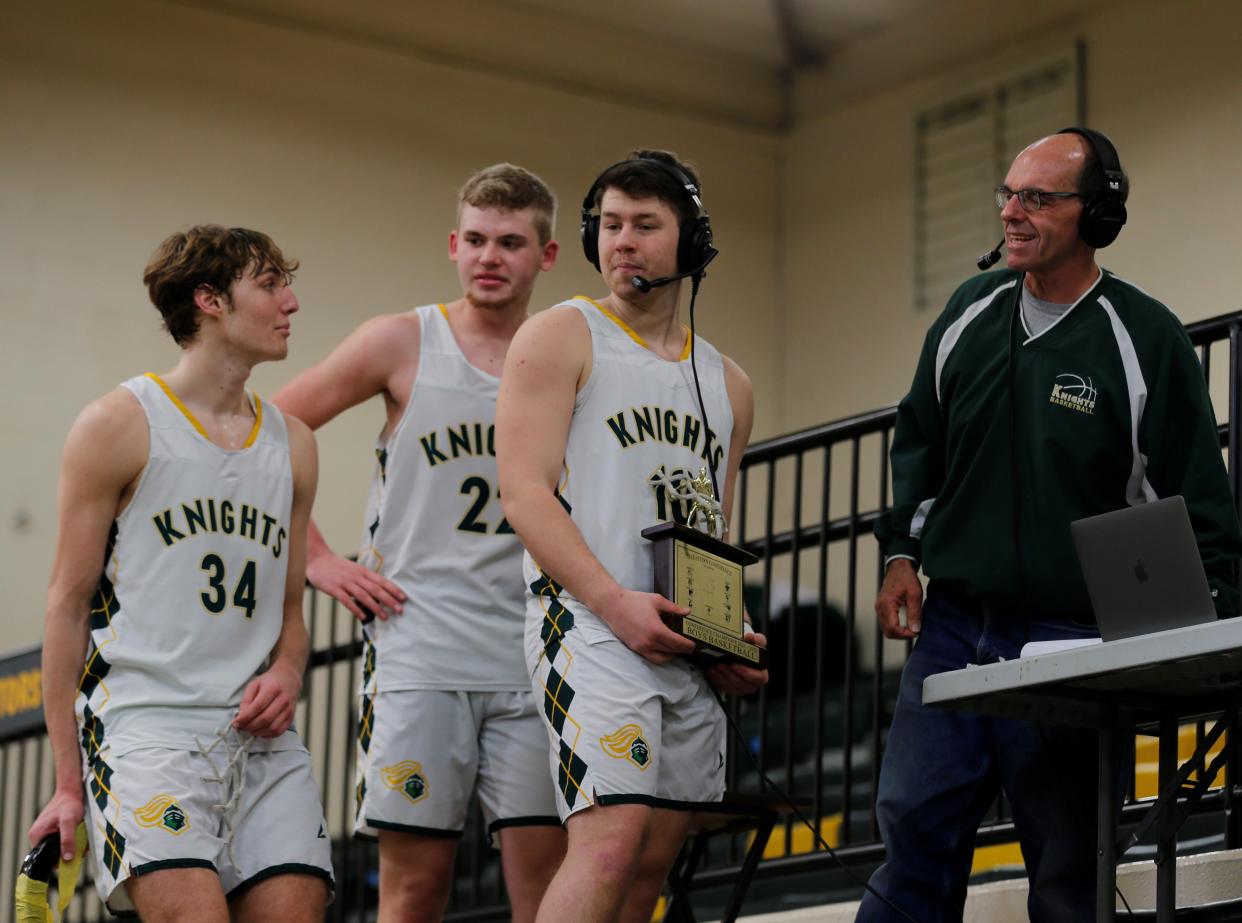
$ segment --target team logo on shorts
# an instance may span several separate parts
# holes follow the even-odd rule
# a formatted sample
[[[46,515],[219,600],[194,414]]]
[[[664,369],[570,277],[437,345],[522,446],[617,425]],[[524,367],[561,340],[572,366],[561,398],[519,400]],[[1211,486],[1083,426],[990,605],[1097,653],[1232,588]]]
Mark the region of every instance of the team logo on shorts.
[[[135,818],[140,826],[149,828],[160,827],[175,835],[179,835],[191,825],[186,814],[173,796],[165,794],[157,794],[145,805],[134,810]]]
[[[627,759],[641,770],[645,770],[651,762],[651,756],[649,744],[642,736],[641,728],[635,724],[627,724],[609,736],[600,738],[600,743],[605,752],[616,758]]]
[[[421,763],[410,760],[405,760],[395,765],[382,768],[382,772],[385,783],[392,789],[399,790],[413,803],[417,803],[427,796],[428,783],[422,771]]]

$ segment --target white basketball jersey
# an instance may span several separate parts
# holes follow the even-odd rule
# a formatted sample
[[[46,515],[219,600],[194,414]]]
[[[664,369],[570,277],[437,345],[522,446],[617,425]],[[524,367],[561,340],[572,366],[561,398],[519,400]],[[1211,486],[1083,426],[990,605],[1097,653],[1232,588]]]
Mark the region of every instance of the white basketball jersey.
[[[529,689],[529,674],[524,665],[521,642],[524,606],[520,542],[501,512],[494,444],[494,418],[499,379],[472,365],[460,350],[442,304],[416,308],[420,326],[419,366],[405,412],[388,439],[377,447],[378,460],[368,505],[359,560],[402,587],[409,598],[400,615],[368,623],[362,692],[366,694],[401,689],[442,689],[473,691]]]
[[[577,395],[567,441],[559,495],[592,552],[623,588],[654,592],[653,545],[640,534],[643,529],[664,521],[685,522],[690,510],[669,495],[666,481],[676,485],[696,476],[712,462],[723,491],[733,420],[720,353],[702,338],[695,338],[695,356],[711,435],[704,426],[692,376],[689,342],[678,361],[665,360],[656,354],[618,317],[584,295],[563,303],[577,308],[588,322],[592,344],[592,372]],[[526,584],[533,589],[545,577],[529,553],[524,560]],[[565,590],[558,588],[560,602],[572,602],[575,613],[588,611]]]
[[[194,749],[196,737],[206,742],[231,720],[248,682],[265,667],[283,620],[293,486],[286,422],[278,409],[251,396],[257,421],[244,447],[231,452],[212,443],[189,411],[156,375],[146,375],[122,383],[139,400],[148,420],[150,454],[130,502],[114,522],[90,619],[90,647],[75,706],[90,757],[97,747],[118,754],[143,746]],[[278,741],[258,743],[264,750],[301,746],[291,731]]]

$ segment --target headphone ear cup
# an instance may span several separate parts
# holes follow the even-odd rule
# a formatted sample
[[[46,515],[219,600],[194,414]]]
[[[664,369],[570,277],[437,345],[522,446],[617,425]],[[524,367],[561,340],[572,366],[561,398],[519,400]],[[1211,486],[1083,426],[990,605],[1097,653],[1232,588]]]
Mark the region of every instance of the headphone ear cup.
[[[712,232],[709,219],[703,215],[683,223],[680,228],[677,259],[678,273],[687,273],[702,265],[707,259],[708,251],[712,244]]]
[[[1083,241],[1092,247],[1097,249],[1106,247],[1115,241],[1128,217],[1125,203],[1115,196],[1097,195],[1085,202],[1079,224],[1079,234]]]
[[[600,223],[600,216],[587,213],[583,215],[580,227],[580,233],[584,254],[597,271],[601,271],[598,246]]]

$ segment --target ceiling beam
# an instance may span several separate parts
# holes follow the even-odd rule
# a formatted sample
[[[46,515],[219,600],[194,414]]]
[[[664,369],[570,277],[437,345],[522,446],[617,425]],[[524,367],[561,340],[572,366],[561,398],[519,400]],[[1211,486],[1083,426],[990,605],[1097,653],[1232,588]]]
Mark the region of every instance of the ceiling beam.
[[[772,0],[772,6],[785,56],[786,67],[792,72],[825,67],[827,63],[826,53],[810,43],[798,25],[794,0]]]
[[[402,3],[350,7],[316,0],[161,0],[168,3],[328,39],[362,45],[425,62],[609,102],[663,111],[729,127],[770,132],[779,128],[785,93],[772,66],[728,57],[675,39],[636,35],[620,30],[606,30],[609,40],[603,43],[600,28],[571,17],[562,19],[478,0],[459,0],[436,9],[434,28],[428,29],[421,6]]]

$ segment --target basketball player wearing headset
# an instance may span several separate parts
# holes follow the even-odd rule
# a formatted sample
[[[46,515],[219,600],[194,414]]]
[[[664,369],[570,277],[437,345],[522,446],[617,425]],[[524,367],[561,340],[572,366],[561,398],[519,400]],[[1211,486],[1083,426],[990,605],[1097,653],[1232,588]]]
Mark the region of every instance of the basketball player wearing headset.
[[[707,420],[696,397],[690,358],[692,341],[679,316],[682,278],[700,276],[715,253],[696,178],[690,168],[664,151],[638,151],[602,172],[583,201],[582,236],[587,259],[602,273],[609,294],[598,300],[581,295],[534,316],[518,331],[506,359],[497,408],[497,450],[505,514],[527,548],[526,658],[552,743],[551,766],[569,839],[567,854],[540,907],[538,921],[649,920],[663,881],[680,847],[694,805],[721,799],[724,786],[725,718],[712,690],[745,695],[767,682],[766,672],[733,665],[712,667],[706,676],[682,656],[694,643],[669,630],[661,616],[689,611],[654,593],[651,551],[640,530],[686,512],[673,500],[678,487],[710,465],[717,475],[726,518],[740,461],[751,429],[753,402],[750,382],[739,367],[700,338],[693,343]]]
[[[1165,306],[1095,263],[1096,250],[1113,242],[1125,222],[1128,182],[1110,140],[1089,129],[1071,128],[1037,141],[1018,154],[997,194],[1009,268],[974,277],[959,288],[928,333],[909,394],[900,403],[892,450],[894,505],[875,527],[887,567],[875,608],[883,634],[892,639],[918,639],[905,668],[880,777],[877,810],[887,858],[870,883],[921,923],[961,919],[976,829],[1001,788],[1009,798],[1031,885],[1028,906],[1032,921],[1094,920],[1096,839],[1089,820],[1096,814],[1097,735],[921,706],[922,679],[933,673],[1017,657],[1024,642],[1095,635],[1094,619],[1070,537],[1070,521],[1172,495],[1185,496],[1219,614],[1235,615],[1239,600],[1231,569],[1242,543],[1209,398],[1198,359],[1179,321]],[[868,894],[856,919],[868,923],[899,918]],[[917,573],[920,564],[930,579],[926,600]],[[999,248],[980,261],[982,269],[999,259]]]

